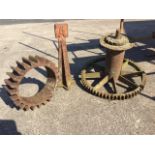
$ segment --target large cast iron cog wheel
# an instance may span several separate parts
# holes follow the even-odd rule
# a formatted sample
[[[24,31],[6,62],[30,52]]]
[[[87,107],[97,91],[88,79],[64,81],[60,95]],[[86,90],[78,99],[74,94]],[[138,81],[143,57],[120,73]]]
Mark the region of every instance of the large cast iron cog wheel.
[[[89,63],[82,69],[81,74],[81,83],[85,89],[89,91],[91,93],[102,98],[113,100],[122,100],[127,99],[133,97],[139,93],[144,87],[146,80],[146,75],[135,63],[130,60],[124,59],[124,63],[123,64],[121,73],[118,80],[114,82],[113,78],[109,78],[109,77],[105,72],[106,67],[105,66],[105,57],[101,57]]]
[[[17,60],[17,65],[16,67],[12,67],[13,71],[12,73],[7,73],[10,78],[5,80],[6,85],[5,88],[9,94],[11,98],[14,102],[16,106],[22,109],[26,110],[31,109],[32,111],[35,107],[39,107],[38,108],[42,105],[46,104],[47,100],[48,102],[52,96],[58,80],[58,71],[54,64],[50,61],[49,60],[42,57],[37,56],[33,57],[34,56],[29,56],[29,58],[22,58],[22,62],[18,62]],[[19,86],[21,82],[26,74],[28,72],[32,69],[36,68],[38,67],[45,67],[47,71],[47,79],[46,83],[42,89],[33,96],[31,97],[23,97],[19,95]]]

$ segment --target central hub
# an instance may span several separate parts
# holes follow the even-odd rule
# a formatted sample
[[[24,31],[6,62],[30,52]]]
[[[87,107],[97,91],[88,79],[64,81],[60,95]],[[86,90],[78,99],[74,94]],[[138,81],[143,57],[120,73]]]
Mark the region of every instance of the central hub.
[[[112,33],[114,34],[111,34],[106,37],[105,38],[105,42],[110,45],[118,46],[122,46],[129,43],[129,40],[125,35],[121,34],[117,36],[115,35],[117,34]]]
[[[107,35],[102,37],[100,40],[100,44],[107,49],[106,62],[106,71],[109,76],[109,78],[113,78],[116,81],[118,78],[120,74],[124,58],[125,50],[129,49],[133,46],[129,41],[128,37],[124,34],[121,34],[119,30],[116,30],[116,33],[110,34]]]

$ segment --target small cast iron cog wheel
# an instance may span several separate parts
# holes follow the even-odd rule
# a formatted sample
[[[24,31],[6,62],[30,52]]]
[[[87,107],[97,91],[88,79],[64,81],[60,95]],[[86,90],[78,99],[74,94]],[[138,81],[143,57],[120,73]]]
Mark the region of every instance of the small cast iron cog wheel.
[[[42,105],[45,105],[50,99],[53,95],[54,90],[56,86],[58,79],[58,71],[54,63],[53,63],[47,59],[43,58],[44,57],[36,56],[34,57],[30,55],[28,59],[23,57],[21,62],[16,61],[17,65],[16,67],[12,67],[13,72],[11,73],[7,73],[7,74],[9,77],[10,78],[5,80],[6,85],[5,88],[8,93],[10,96],[10,97],[14,102],[16,106],[24,110],[25,110],[31,109],[32,111],[35,107],[39,107],[38,108]],[[47,71],[47,79],[46,83],[42,89],[33,96],[31,97],[23,97],[19,95],[19,86],[21,82],[26,74],[28,72],[32,69],[36,68],[38,67],[45,67]]]
[[[102,98],[108,99],[111,100],[122,100],[134,97],[136,95],[144,88],[146,80],[146,75],[144,71],[143,71],[133,62],[131,60],[125,59],[123,64],[121,73],[118,80],[114,82],[113,78],[109,78],[109,77],[105,72],[106,67],[105,66],[105,57],[101,57],[89,63],[82,69],[81,74],[81,83],[85,89],[89,91],[91,93]]]

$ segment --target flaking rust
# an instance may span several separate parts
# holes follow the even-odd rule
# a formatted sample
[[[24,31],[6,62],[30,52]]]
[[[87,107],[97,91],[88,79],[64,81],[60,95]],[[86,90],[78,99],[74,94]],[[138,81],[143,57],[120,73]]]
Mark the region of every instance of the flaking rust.
[[[66,39],[68,36],[68,24],[62,23],[64,24],[55,24],[54,27],[55,32],[55,36],[58,40],[58,67],[60,78],[59,86],[60,85],[62,85],[64,88],[69,89],[70,89],[70,88],[73,83],[73,82],[70,71],[70,67],[69,63],[67,47],[66,43]]]
[[[36,107],[40,107],[41,105],[45,105],[50,99],[53,96],[56,86],[61,86],[69,90],[73,81],[71,77],[70,68],[67,50],[66,39],[68,36],[68,25],[66,24],[55,24],[54,27],[55,32],[55,36],[58,40],[58,69],[53,62],[45,58],[38,56],[30,56],[27,58],[23,57],[21,62],[17,61],[17,66],[15,67],[11,67],[13,71],[10,73],[8,73],[9,79],[4,80],[6,84],[5,88],[8,93],[10,97],[14,102],[16,106],[24,110],[29,110],[29,109],[33,110]],[[39,67],[45,67],[47,72],[47,81],[44,87],[33,96],[31,97],[23,97],[19,95],[19,86],[27,73],[32,69],[36,68]]]
[[[6,85],[5,88],[8,93],[10,97],[14,102],[17,107],[23,109],[23,110],[27,110],[31,109],[32,110],[37,107],[38,109],[41,105],[45,105],[50,99],[53,96],[54,90],[57,84],[58,78],[58,70],[55,65],[50,61],[49,60],[42,57],[37,56],[33,57],[34,56],[28,56],[30,57],[26,58],[23,57],[21,62],[17,61],[17,66],[12,68],[13,71],[9,73],[7,73],[9,77],[10,78],[5,80]],[[20,95],[19,94],[19,86],[21,82],[24,78],[27,73],[28,72],[32,69],[36,68],[38,67],[45,67],[47,71],[47,81],[44,87],[37,93],[34,96],[30,97],[24,97]]]
[[[120,99],[124,100],[133,97],[143,89],[146,81],[146,77],[144,71],[141,70],[135,63],[130,60],[124,59],[125,51],[133,47],[134,45],[135,44],[131,43],[125,33],[124,24],[124,20],[120,20],[120,28],[113,34],[108,34],[104,36],[100,39],[100,45],[107,49],[106,52],[106,56],[104,57],[100,57],[96,60],[87,64],[83,69],[81,73],[81,82],[83,86],[93,94],[94,94],[100,97],[113,100]],[[138,77],[140,82],[134,81],[134,77]],[[126,69],[127,67],[132,68],[132,72],[127,69]],[[118,87],[125,87],[124,91]],[[124,73],[125,68],[126,70]]]

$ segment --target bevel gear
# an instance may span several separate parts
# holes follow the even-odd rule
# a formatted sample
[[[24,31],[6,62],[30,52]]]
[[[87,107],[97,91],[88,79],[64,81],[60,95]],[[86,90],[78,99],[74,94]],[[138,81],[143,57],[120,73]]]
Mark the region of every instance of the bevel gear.
[[[10,78],[5,80],[6,85],[5,88],[9,94],[11,99],[13,100],[16,106],[22,109],[26,110],[31,109],[32,111],[35,107],[39,107],[38,108],[42,105],[46,104],[46,101],[49,101],[52,96],[57,83],[59,77],[57,68],[56,68],[55,64],[50,61],[49,60],[42,57],[36,56],[35,57],[31,56],[30,55],[28,59],[23,57],[21,62],[16,61],[17,65],[16,67],[12,67],[13,72],[11,73],[7,73],[7,74],[9,77]],[[36,68],[38,67],[45,67],[47,71],[47,80],[45,86],[38,92],[33,96],[31,97],[23,97],[19,95],[19,86],[21,82],[26,74],[28,72],[32,69]]]
[[[107,75],[106,75],[105,71],[106,69],[103,62],[105,60],[105,56],[98,58],[89,63],[82,69],[81,74],[81,83],[85,89],[89,91],[91,93],[102,98],[113,100],[122,100],[127,99],[133,97],[139,93],[144,87],[146,81],[146,77],[144,71],[141,70],[133,61],[126,59],[124,59],[121,73],[118,79],[118,81],[115,81]],[[135,70],[132,72],[127,72],[123,69],[127,67],[127,66],[133,69]],[[118,86],[120,87],[124,86],[126,90],[123,92],[117,92],[118,90]],[[133,78],[137,78],[138,77],[140,81],[139,83],[136,83]]]

